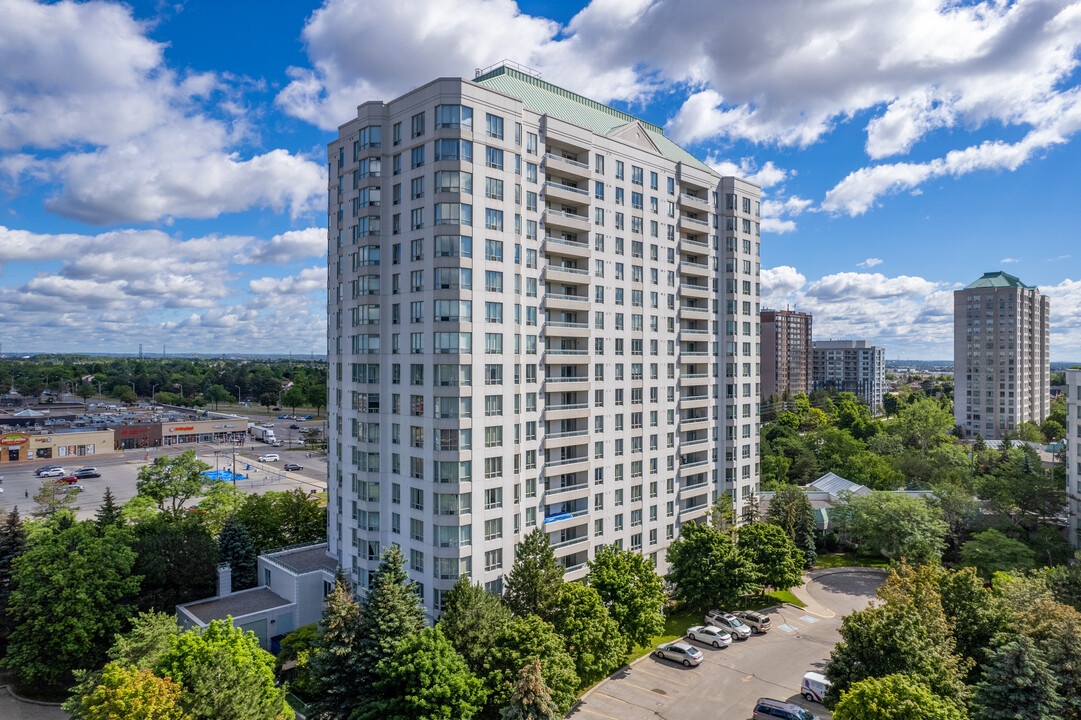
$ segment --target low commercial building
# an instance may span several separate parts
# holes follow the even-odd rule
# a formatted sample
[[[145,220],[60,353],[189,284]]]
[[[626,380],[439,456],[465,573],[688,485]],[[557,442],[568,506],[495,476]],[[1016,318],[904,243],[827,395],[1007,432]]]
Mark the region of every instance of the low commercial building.
[[[212,420],[183,420],[155,423],[140,423],[128,424],[114,428],[115,443],[118,448],[172,447],[196,443],[214,443],[223,444],[243,442],[247,440],[247,423],[242,419],[216,419]]]
[[[35,460],[52,460],[73,462],[94,456],[112,456],[114,452],[113,438],[114,434],[111,429],[97,430],[66,430],[59,429],[51,431],[32,432],[18,431],[11,431],[0,434],[0,464],[11,462]]]

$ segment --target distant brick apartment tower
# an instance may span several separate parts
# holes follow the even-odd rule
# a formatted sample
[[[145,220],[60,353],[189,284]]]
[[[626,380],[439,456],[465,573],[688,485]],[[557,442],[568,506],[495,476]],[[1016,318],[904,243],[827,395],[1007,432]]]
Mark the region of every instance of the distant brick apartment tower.
[[[789,395],[812,392],[813,382],[812,316],[808,313],[785,310],[762,310],[761,315],[762,349],[762,397]]]
[[[885,389],[885,348],[872,345],[868,340],[828,340],[813,342],[813,389],[833,388],[842,392],[851,392],[861,399],[875,416],[880,413]]]
[[[1022,422],[1041,423],[1049,413],[1050,395],[1049,323],[1050,300],[1035,287],[1026,285],[1016,277],[1000,271],[986,273],[979,279],[954,293],[954,326],[955,418],[968,438],[980,434],[986,439],[999,439]]]
[[[385,546],[400,544],[429,613],[439,614],[446,593],[463,573],[497,594],[522,536],[541,527],[570,580],[582,578],[598,547],[614,543],[641,553],[664,569],[665,550],[685,522],[705,519],[719,494],[730,493],[741,510],[759,486],[759,188],[735,177],[722,177],[664,136],[661,128],[505,65],[471,79],[439,78],[394,100],[364,102],[329,145],[328,358],[330,365],[329,549],[363,589]]]

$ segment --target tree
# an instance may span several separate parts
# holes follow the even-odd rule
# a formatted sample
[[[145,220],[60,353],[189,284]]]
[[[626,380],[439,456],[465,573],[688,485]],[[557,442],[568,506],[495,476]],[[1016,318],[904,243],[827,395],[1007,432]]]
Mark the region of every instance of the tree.
[[[862,553],[881,555],[888,558],[904,558],[915,563],[936,562],[941,555],[944,537],[948,528],[934,507],[924,499],[890,492],[873,491],[865,495],[849,497],[842,505],[840,515],[843,520],[842,525],[847,535],[858,542]]]
[[[327,387],[325,383],[320,382],[310,384],[306,391],[306,399],[309,405],[315,409],[317,416],[327,402]]]
[[[217,544],[205,527],[195,518],[172,519],[167,515],[159,515],[135,525],[132,530],[134,537],[133,548],[136,553],[134,572],[142,577],[137,603],[141,609],[175,613],[176,605],[215,595],[219,557]]]
[[[294,715],[285,700],[285,692],[275,686],[273,668],[274,660],[271,654],[261,649],[253,633],[240,630],[229,619],[214,620],[200,632],[189,631],[174,637],[169,650],[162,655],[154,669],[156,675],[171,678],[183,687],[182,705],[193,720],[217,720],[221,718],[234,718],[238,720],[283,720]]]
[[[950,412],[942,408],[937,401],[928,398],[924,398],[906,405],[899,410],[894,427],[906,445],[917,448],[926,453],[932,446],[946,441],[950,432],[954,427],[954,417]]]
[[[36,505],[31,514],[38,518],[49,518],[63,510],[69,512],[78,510],[77,502],[79,490],[73,485],[46,478],[42,482],[37,492],[33,497]]]
[[[960,551],[960,558],[963,565],[975,568],[980,577],[989,581],[996,571],[1024,571],[1035,567],[1035,554],[1030,548],[1020,541],[1007,537],[994,528],[975,534],[972,539],[962,545]]]
[[[204,398],[209,402],[213,402],[216,410],[220,402],[231,402],[234,398],[221,384],[212,384],[206,388],[203,394]]]
[[[627,641],[626,651],[631,651],[635,646],[647,644],[651,637],[661,634],[664,627],[663,607],[667,598],[662,580],[655,571],[651,563],[638,553],[620,549],[613,545],[603,547],[596,552],[593,560],[588,563],[589,571],[585,582],[596,590]]]
[[[888,393],[883,395],[882,407],[887,417],[896,415],[900,410],[901,404],[897,396],[891,393]]]
[[[1046,660],[1049,670],[1056,683],[1056,688],[1064,703],[1062,717],[1074,720],[1081,718],[1081,613],[1069,606],[1055,601],[1042,600],[1025,615],[1026,623],[1025,634],[1031,638]]]
[[[461,575],[445,599],[445,610],[439,620],[439,627],[475,673],[481,673],[487,658],[487,652],[512,616],[510,610],[495,596],[478,584],[473,585],[467,575]]]
[[[591,684],[605,677],[624,663],[624,650],[627,641],[620,632],[618,624],[611,618],[595,588],[577,583],[565,583],[559,588],[553,622],[556,632],[566,640],[568,653],[574,661],[576,673],[583,684]]]
[[[804,491],[797,486],[789,486],[776,491],[766,512],[766,521],[782,528],[785,532],[804,553],[804,565],[812,566],[817,558],[816,539],[818,532],[813,508]]]
[[[878,720],[965,720],[966,714],[954,703],[943,699],[934,694],[928,686],[907,675],[893,674],[879,678],[875,677],[868,678],[854,684],[849,692],[844,693],[833,712],[833,720],[864,720],[869,717]]]
[[[1018,439],[1023,442],[1044,443],[1044,437],[1039,427],[1033,422],[1025,421],[1017,424],[1015,431]]]
[[[977,433],[972,445],[973,452],[984,452],[987,448],[986,442],[981,433]]]
[[[955,643],[938,588],[937,568],[928,566],[914,568],[903,564],[899,569],[893,570],[878,591],[879,603],[844,617],[840,631],[842,639],[833,650],[825,674],[832,683],[826,697],[826,707],[834,707],[842,693],[861,680],[895,674],[908,675],[930,687],[933,693],[953,702],[959,702],[964,692],[963,677],[967,670],[967,663],[955,653]]]
[[[189,450],[175,457],[163,456],[156,458],[153,464],[140,468],[138,474],[137,493],[153,500],[161,512],[168,512],[178,518],[185,510],[185,504],[191,499],[201,494],[208,479],[201,474],[211,466],[198,460],[194,450]]]
[[[114,720],[120,718],[127,720],[187,720],[187,716],[180,707],[181,687],[169,679],[158,677],[149,670],[122,666],[116,663],[108,663],[101,674],[100,683],[90,693],[79,698],[79,717],[89,720]]]
[[[968,682],[974,681],[985,662],[998,634],[1007,631],[1014,620],[1005,602],[984,586],[973,568],[965,568],[958,571],[935,569],[942,608],[952,630],[957,654],[972,661],[969,665]]]
[[[358,645],[361,631],[360,608],[355,602],[352,587],[339,573],[333,591],[327,595],[319,630],[319,634],[310,661],[310,669],[312,693],[316,699],[311,708],[311,717],[321,720],[347,720],[358,705],[365,689],[358,669],[359,653]]]
[[[88,383],[82,383],[75,389],[74,394],[82,399],[85,407],[86,400],[95,395],[96,391],[94,387]]]
[[[794,543],[780,526],[768,523],[754,523],[740,528],[738,535],[738,548],[757,570],[760,583],[774,589],[785,590],[803,584],[802,570],[804,563],[804,554]]]
[[[132,404],[138,402],[138,397],[134,391],[129,387],[126,387],[119,391],[118,398],[119,400],[127,404]]]
[[[305,394],[301,388],[295,384],[285,392],[282,400],[283,404],[291,408],[294,414],[296,414],[296,408],[303,405],[305,401]]]
[[[544,683],[550,688],[553,700],[562,713],[566,713],[574,702],[579,679],[574,670],[574,662],[567,652],[564,640],[557,634],[552,626],[535,615],[524,617],[514,616],[496,639],[490,651],[487,674],[484,681],[489,693],[485,717],[498,718],[499,710],[509,703],[515,687],[518,671],[535,660],[539,661]]]
[[[269,492],[259,495],[244,495],[236,513],[237,519],[245,525],[258,554],[269,549],[319,540],[326,538],[326,509],[320,506],[317,499],[298,488],[287,492]]]
[[[984,672],[984,680],[974,686],[971,703],[974,718],[978,720],[1042,720],[1060,717],[1063,701],[1056,689],[1057,683],[1042,654],[1030,638],[1024,635],[1018,635],[1009,640],[993,653]]]
[[[560,720],[563,716],[552,698],[550,689],[545,685],[539,661],[535,659],[519,671],[518,679],[508,703],[501,711],[501,720]]]
[[[238,510],[243,504],[248,496],[233,484],[225,481],[213,481],[206,486],[204,493],[198,504],[198,512],[195,516],[207,529],[211,534],[216,536],[220,535],[229,519],[237,515]]]
[[[228,563],[231,569],[231,583],[233,592],[256,586],[256,553],[244,525],[232,517],[226,523],[219,537],[219,553],[222,562]]]
[[[276,393],[267,392],[260,395],[259,401],[260,405],[266,407],[269,415],[270,408],[276,405],[278,397]]]
[[[131,573],[136,555],[130,547],[130,534],[123,529],[110,528],[100,535],[91,521],[69,523],[62,514],[28,538],[23,554],[14,561],[14,585],[9,602],[9,612],[15,624],[3,665],[16,671],[22,683],[69,683],[74,669],[96,664],[107,648],[110,640],[132,616],[131,600],[138,588],[140,577]]]
[[[895,490],[904,487],[904,475],[894,467],[889,458],[878,455],[868,450],[862,450],[849,457],[841,467],[841,474],[847,479],[864,485],[875,490]]]
[[[120,507],[116,505],[114,496],[111,492],[111,488],[106,486],[103,502],[99,508],[95,516],[95,521],[99,529],[103,531],[106,527],[115,526],[119,527],[123,525]]]
[[[438,627],[426,628],[401,640],[393,653],[381,660],[377,666],[372,698],[360,706],[353,714],[352,720],[470,720],[483,706],[485,694],[481,681],[474,676],[464,661]]]
[[[318,623],[311,623],[289,633],[281,640],[280,651],[276,657],[274,670],[279,682],[283,682],[283,670],[286,663],[293,663],[293,674],[287,685],[289,691],[303,699],[312,699],[316,696],[313,693],[310,662],[318,635]]]
[[[503,599],[512,612],[521,617],[534,613],[547,620],[551,620],[557,595],[563,582],[564,569],[555,558],[548,536],[541,528],[536,527],[516,546],[514,562],[510,573],[506,576]]]
[[[378,569],[373,575],[368,591],[360,610],[360,631],[358,639],[357,675],[362,684],[362,700],[377,678],[376,668],[381,660],[392,655],[398,642],[417,633],[425,626],[424,613],[415,589],[415,583],[410,580],[404,568],[405,558],[399,546],[393,545],[383,551]]]
[[[24,552],[26,535],[17,507],[9,511],[0,510],[0,642],[6,641],[14,626],[8,611],[12,587],[15,560]]]
[[[680,537],[669,545],[667,555],[670,571],[667,579],[675,585],[675,596],[692,608],[700,610],[737,604],[741,596],[760,589],[757,570],[727,535],[710,526],[693,522],[682,525]]]

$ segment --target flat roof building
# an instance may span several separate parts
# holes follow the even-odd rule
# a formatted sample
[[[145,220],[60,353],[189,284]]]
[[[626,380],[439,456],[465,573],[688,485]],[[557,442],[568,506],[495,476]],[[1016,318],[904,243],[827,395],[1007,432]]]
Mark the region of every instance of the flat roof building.
[[[813,389],[833,388],[842,392],[852,392],[866,404],[874,416],[881,412],[883,396],[886,390],[884,348],[872,345],[868,340],[825,340],[813,342]]]
[[[661,128],[510,67],[500,66],[473,79],[441,78],[388,102],[365,102],[329,146],[329,334],[331,445],[329,468],[329,547],[364,588],[384,546],[400,544],[430,613],[440,612],[445,594],[464,573],[498,594],[522,536],[541,527],[571,580],[583,577],[597,547],[614,543],[643,554],[664,570],[665,549],[685,522],[705,518],[717,495],[728,492],[742,509],[758,487],[759,303],[759,188],[736,177],[722,177],[664,136]]]
[[[981,434],[986,439],[1000,439],[1022,422],[1041,423],[1050,412],[1049,299],[1033,286],[1027,286],[1016,277],[1000,271],[987,273],[963,289],[954,292],[954,314],[955,420],[968,438]]]
[[[762,397],[792,395],[811,392],[813,388],[812,316],[808,313],[785,310],[762,310],[761,317]]]

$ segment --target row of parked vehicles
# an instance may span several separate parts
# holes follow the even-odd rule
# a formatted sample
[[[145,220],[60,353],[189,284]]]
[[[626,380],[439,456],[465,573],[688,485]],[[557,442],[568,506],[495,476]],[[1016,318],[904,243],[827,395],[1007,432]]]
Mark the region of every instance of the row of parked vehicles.
[[[36,477],[56,477],[58,482],[74,483],[81,479],[96,478],[101,478],[100,472],[95,467],[81,467],[69,472],[61,466],[55,465],[46,465],[35,470]]]

